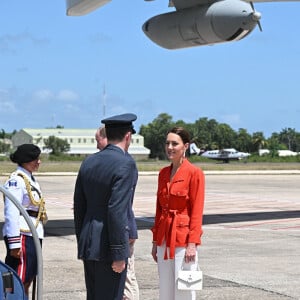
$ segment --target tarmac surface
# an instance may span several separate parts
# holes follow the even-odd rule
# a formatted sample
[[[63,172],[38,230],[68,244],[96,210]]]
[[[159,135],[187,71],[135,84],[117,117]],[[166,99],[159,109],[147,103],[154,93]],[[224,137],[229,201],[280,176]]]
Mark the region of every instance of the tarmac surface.
[[[197,299],[228,300],[239,299],[249,300],[256,299],[300,299],[300,173],[294,172],[271,172],[206,172],[206,195],[202,244],[199,250],[200,266],[204,275],[204,289],[197,292]],[[80,300],[85,299],[85,289],[82,262],[76,259],[76,242],[74,234],[72,200],[76,174],[47,174],[36,175],[45,197],[49,220],[46,226],[46,235],[43,245],[43,300]],[[141,173],[136,191],[134,207],[139,230],[139,237],[135,249],[135,266],[140,289],[140,300],[158,300],[158,276],[156,264],[151,257],[152,237],[150,230],[154,218],[157,181],[157,173]],[[5,251],[4,242],[0,241],[0,259],[4,261]],[[7,177],[1,176],[0,180],[2,184]],[[3,212],[3,202],[1,200],[0,208]],[[0,222],[3,223],[3,213],[0,216]]]

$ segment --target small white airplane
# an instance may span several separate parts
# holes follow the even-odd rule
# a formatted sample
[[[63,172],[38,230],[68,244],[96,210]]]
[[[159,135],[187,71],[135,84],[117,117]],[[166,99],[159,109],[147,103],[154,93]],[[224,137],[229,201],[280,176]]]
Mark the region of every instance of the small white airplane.
[[[227,148],[229,149],[215,150],[210,150],[206,151],[201,154],[200,155],[204,157],[216,160],[220,160],[224,162],[225,163],[229,163],[230,160],[239,160],[248,158],[250,155],[250,153],[242,152],[240,152],[233,148]]]
[[[238,0],[168,0],[169,7],[174,7],[175,11],[162,14],[153,17],[146,21],[142,27],[145,34],[155,43],[164,48],[171,49],[175,49],[215,44],[220,43],[240,40],[249,34],[257,25],[261,31],[260,19],[262,15],[254,9],[253,2],[258,2],[277,1],[275,0],[248,0],[244,1]],[[112,0],[66,0],[68,16],[78,16],[87,14],[110,2]],[[144,0],[148,2],[153,0]]]
[[[200,154],[204,151],[201,151],[200,147],[199,149],[198,147],[194,141],[192,141],[189,146],[190,154],[191,155],[202,155]]]

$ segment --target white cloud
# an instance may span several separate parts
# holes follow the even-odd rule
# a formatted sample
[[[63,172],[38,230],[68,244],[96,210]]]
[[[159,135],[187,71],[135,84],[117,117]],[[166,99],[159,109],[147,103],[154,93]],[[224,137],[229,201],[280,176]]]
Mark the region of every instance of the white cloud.
[[[54,96],[52,92],[50,90],[46,89],[40,89],[42,90],[38,90],[33,93],[33,98],[36,100],[45,102],[50,100],[54,98]]]
[[[36,100],[46,102],[50,100],[53,101],[53,100],[66,101],[74,101],[79,99],[80,98],[78,94],[71,90],[66,90],[68,89],[62,90],[57,93],[52,92],[50,89],[42,89],[35,91],[33,94],[33,99]]]
[[[1,89],[0,92],[0,112],[8,113],[12,112],[16,112],[16,109],[14,103],[10,98],[10,96],[9,91],[5,90],[6,89]]]
[[[80,98],[78,94],[73,91],[65,89],[66,90],[62,90],[58,92],[57,97],[58,100],[67,101],[71,101],[78,100]]]
[[[81,112],[79,107],[75,105],[70,104],[66,104],[64,107],[64,114],[69,113],[79,113]]]
[[[3,101],[1,98],[0,100],[0,112],[8,113],[12,112],[16,112],[16,109],[14,103],[7,101]]]
[[[27,42],[31,43],[38,46],[43,45],[49,44],[49,40],[46,38],[39,38],[28,32],[21,32],[23,33],[13,34],[7,34],[0,36],[0,52],[2,53],[6,53],[15,54],[15,53],[20,51],[19,46]]]

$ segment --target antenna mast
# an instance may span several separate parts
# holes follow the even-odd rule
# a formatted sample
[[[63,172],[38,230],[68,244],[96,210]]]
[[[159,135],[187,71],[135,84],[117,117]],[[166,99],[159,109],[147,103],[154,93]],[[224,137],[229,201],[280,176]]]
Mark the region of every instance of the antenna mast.
[[[103,86],[103,117],[105,117],[106,113],[106,94],[105,83]]]

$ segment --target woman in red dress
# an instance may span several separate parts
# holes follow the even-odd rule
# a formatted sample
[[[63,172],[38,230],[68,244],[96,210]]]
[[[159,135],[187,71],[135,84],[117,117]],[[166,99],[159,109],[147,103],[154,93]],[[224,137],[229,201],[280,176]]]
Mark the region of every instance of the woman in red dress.
[[[173,127],[167,134],[165,146],[165,150],[168,158],[172,164],[160,170],[158,181],[157,199],[156,208],[155,222],[152,229],[153,235],[153,241],[152,256],[158,265],[159,281],[159,300],[183,300],[196,299],[196,295],[195,291],[185,291],[177,289],[177,278],[179,269],[190,270],[196,270],[198,266],[198,259],[197,246],[201,244],[202,226],[203,211],[204,205],[205,181],[203,171],[189,162],[185,157],[190,141],[188,132],[181,127]]]

